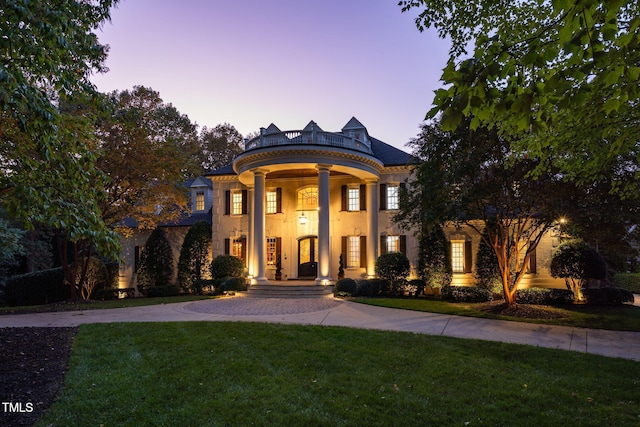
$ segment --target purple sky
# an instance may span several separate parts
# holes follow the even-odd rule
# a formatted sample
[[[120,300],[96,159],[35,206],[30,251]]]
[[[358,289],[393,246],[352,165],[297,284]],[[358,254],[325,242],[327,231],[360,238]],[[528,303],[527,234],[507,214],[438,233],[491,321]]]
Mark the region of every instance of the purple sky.
[[[338,131],[354,115],[368,128],[371,135],[406,151],[405,144],[418,133],[420,124],[431,105],[434,90],[440,87],[439,77],[446,62],[449,43],[438,39],[433,30],[420,34],[413,23],[414,13],[402,13],[395,0],[122,0],[112,12],[112,22],[104,25],[99,33],[100,41],[111,46],[107,65],[111,71],[92,79],[100,91],[121,90],[143,85],[158,91],[165,102],[169,102],[198,125],[212,127],[225,121],[233,125],[244,135],[274,123],[282,130],[302,129],[311,119],[326,131]]]

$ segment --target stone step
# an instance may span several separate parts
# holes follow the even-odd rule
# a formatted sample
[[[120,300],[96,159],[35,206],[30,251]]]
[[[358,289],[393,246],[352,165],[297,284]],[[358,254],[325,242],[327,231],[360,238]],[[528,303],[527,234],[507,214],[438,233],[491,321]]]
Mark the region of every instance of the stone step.
[[[249,287],[247,295],[250,297],[265,298],[313,298],[322,297],[332,293],[333,291],[333,286],[311,285],[297,285],[255,284]]]

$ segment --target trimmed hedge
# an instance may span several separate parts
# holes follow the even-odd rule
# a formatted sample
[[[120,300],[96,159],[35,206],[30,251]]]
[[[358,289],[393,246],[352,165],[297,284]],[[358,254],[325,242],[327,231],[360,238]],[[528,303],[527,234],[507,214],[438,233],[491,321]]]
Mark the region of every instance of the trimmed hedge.
[[[492,300],[492,294],[489,290],[476,287],[454,286],[444,286],[441,291],[443,299],[448,301],[457,302],[469,302],[473,303],[478,302],[487,302]]]
[[[176,286],[169,285],[167,286],[154,286],[146,288],[146,297],[157,297],[178,296],[180,293],[180,287]]]
[[[232,277],[225,280],[218,286],[217,291],[221,293],[227,291],[247,291],[247,282],[245,278],[241,277]]]
[[[628,290],[629,291],[640,294],[640,273],[616,273],[613,277],[613,282],[616,287]]]
[[[348,294],[354,296],[358,295],[358,285],[354,279],[348,278],[344,278],[338,280],[335,284],[334,293],[337,294],[343,292]]]
[[[545,305],[559,305],[572,304],[574,299],[573,292],[567,289],[528,288],[530,289],[518,289],[516,292],[516,302],[522,304]]]
[[[5,302],[10,306],[39,305],[70,300],[70,287],[64,284],[64,275],[62,267],[44,270],[10,277],[7,281],[4,294]]]

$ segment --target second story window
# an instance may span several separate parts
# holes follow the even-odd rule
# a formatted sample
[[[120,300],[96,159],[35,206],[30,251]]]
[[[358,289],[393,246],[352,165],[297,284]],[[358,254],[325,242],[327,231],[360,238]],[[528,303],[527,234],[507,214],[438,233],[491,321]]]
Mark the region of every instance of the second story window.
[[[387,185],[386,190],[386,208],[389,210],[395,210],[399,209],[399,185]]]
[[[241,215],[243,212],[243,200],[242,193],[240,192],[233,192],[232,195],[232,209],[231,214],[234,215]]]
[[[270,190],[266,192],[266,213],[269,214],[273,214],[277,213],[277,192],[275,191]]]
[[[360,196],[359,187],[349,187],[347,191],[347,211],[360,211]]]

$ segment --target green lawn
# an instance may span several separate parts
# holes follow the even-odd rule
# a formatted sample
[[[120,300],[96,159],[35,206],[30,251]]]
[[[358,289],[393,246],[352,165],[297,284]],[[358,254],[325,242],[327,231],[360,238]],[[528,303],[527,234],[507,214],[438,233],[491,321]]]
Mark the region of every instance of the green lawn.
[[[557,319],[533,319],[499,316],[480,309],[481,304],[465,303],[455,303],[439,300],[407,298],[355,298],[351,301],[379,306],[428,312],[467,316],[520,321],[543,324],[550,324],[597,329],[632,331],[640,331],[640,307],[630,305],[616,306],[591,306],[583,305],[567,306],[548,309],[566,315],[566,317]]]
[[[578,425],[582,426],[637,425],[640,420],[640,362],[527,346],[400,333],[331,327],[241,323],[98,324],[81,326],[75,342],[66,383],[53,406],[38,426],[149,426],[153,425],[216,426],[328,426],[509,425]]]

